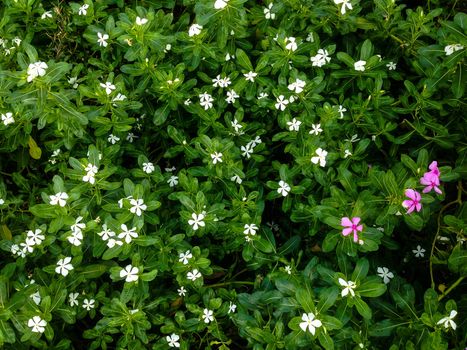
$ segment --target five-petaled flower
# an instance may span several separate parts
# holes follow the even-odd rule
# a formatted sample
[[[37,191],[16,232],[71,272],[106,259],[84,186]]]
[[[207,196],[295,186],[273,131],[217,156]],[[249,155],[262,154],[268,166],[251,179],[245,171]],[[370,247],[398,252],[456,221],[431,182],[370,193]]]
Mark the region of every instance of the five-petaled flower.
[[[455,310],[451,310],[450,313],[450,315],[445,317],[441,319],[437,322],[438,325],[443,324],[445,328],[449,328],[450,327],[454,330],[456,330],[457,326],[453,319],[457,314],[457,311]]]
[[[99,43],[99,46],[106,47],[107,47],[108,44],[107,41],[109,39],[109,35],[105,33],[98,32],[97,35],[98,36],[97,43]]]
[[[83,16],[87,15],[87,10],[89,7],[89,5],[87,4],[83,4],[78,10],[78,15],[85,15]]]
[[[292,52],[297,50],[298,46],[296,42],[296,38],[294,37],[289,37],[285,38],[285,40],[286,45],[285,48],[288,50],[292,51]]]
[[[205,226],[205,222],[203,221],[205,217],[206,216],[202,213],[200,214],[192,213],[192,219],[188,220],[188,224],[192,226],[193,230],[197,231],[199,227],[203,227]]]
[[[39,333],[43,333],[47,324],[48,323],[39,316],[33,316],[33,318],[29,319],[28,322],[28,327],[30,327],[32,332]]]
[[[64,276],[65,278],[69,273],[70,271],[74,269],[73,265],[71,263],[72,258],[70,257],[66,257],[57,261],[57,267],[55,268],[55,272]]]
[[[356,283],[352,281],[345,281],[344,279],[340,278],[339,277],[338,281],[341,286],[344,287],[342,291],[341,292],[341,296],[344,297],[348,295],[350,292],[350,294],[353,298],[355,295],[354,289],[356,288]]]
[[[203,314],[202,317],[205,323],[209,323],[214,320],[213,313],[213,311],[206,308],[203,310]]]
[[[46,74],[46,70],[49,66],[44,62],[39,61],[34,63],[29,64],[27,71],[27,82],[30,82],[39,76],[43,76]]]
[[[197,24],[192,24],[189,29],[188,34],[191,37],[195,36],[200,34],[203,27],[201,25]]]
[[[421,197],[420,193],[412,189],[407,189],[405,192],[405,196],[409,198],[410,199],[402,201],[402,206],[407,209],[407,214],[408,214],[412,213],[415,209],[419,213],[422,207],[421,201]]]
[[[254,82],[254,80],[258,74],[258,73],[251,71],[247,73],[245,73],[243,74],[245,78],[245,80],[252,82]]]
[[[66,204],[66,200],[69,198],[67,193],[63,192],[59,192],[54,195],[51,195],[50,198],[49,204],[52,205],[58,205],[62,207],[64,207]]]
[[[437,161],[433,161],[430,165],[429,167],[430,171],[429,172],[425,172],[423,176],[420,180],[421,184],[427,186],[423,189],[422,193],[427,193],[434,189],[436,193],[441,194],[442,194],[442,192],[439,188],[440,182],[440,177],[439,179],[440,174],[439,170],[437,166]]]
[[[134,230],[136,230],[136,227],[129,229],[128,228],[125,224],[121,224],[122,233],[119,233],[118,238],[123,239],[124,239],[127,244],[128,244],[133,240],[131,239],[136,238],[138,237],[138,233]]]
[[[231,302],[230,301],[229,306],[228,314],[233,313],[235,312],[237,305]]]
[[[285,110],[287,105],[289,102],[290,101],[283,96],[284,95],[279,95],[276,100],[275,108],[280,110],[283,111]]]
[[[214,4],[214,8],[218,10],[222,9],[226,7],[228,2],[230,1],[228,0],[216,0]]]
[[[78,306],[78,304],[79,304],[77,299],[79,295],[80,294],[76,292],[74,293],[69,293],[68,298],[69,296],[69,303],[71,307],[76,306],[74,305]]]
[[[464,49],[464,46],[460,44],[453,44],[449,45],[446,45],[444,49],[446,56],[449,56],[455,52],[460,50]]]
[[[353,8],[351,2],[350,4],[350,0],[334,0],[334,3],[337,5],[342,4],[341,11],[340,11],[343,16],[346,12],[346,8],[349,8],[347,9],[352,10]]]
[[[387,65],[386,63],[386,67],[388,67],[388,70],[396,70],[397,65],[395,64],[397,63],[395,63],[391,61],[391,63],[390,61]]]
[[[181,262],[185,265],[187,265],[189,261],[193,256],[190,250],[187,250],[184,254],[183,252],[179,254],[179,262]]]
[[[298,120],[295,118],[293,118],[292,121],[287,122],[287,124],[289,127],[289,131],[299,131],[299,128],[302,122]]]
[[[296,93],[301,93],[306,84],[305,81],[301,80],[302,79],[297,78],[294,82],[288,85],[288,89],[295,92]]]
[[[299,325],[301,329],[305,332],[308,330],[312,335],[315,335],[316,329],[322,326],[322,322],[320,320],[316,319],[314,313],[309,312],[311,313],[303,313],[302,317],[302,321]]]
[[[8,112],[4,114],[1,114],[1,118],[4,125],[6,126],[15,122],[15,118],[14,120],[13,115],[11,112]]]
[[[154,164],[150,162],[146,162],[142,164],[143,168],[143,171],[147,173],[147,174],[151,174],[155,169],[154,165],[152,165]]]
[[[200,272],[196,269],[191,270],[193,271],[187,273],[187,277],[189,280],[194,281],[202,276]]]
[[[258,230],[258,226],[257,225],[253,223],[254,224],[246,224],[244,225],[244,229],[243,233],[247,235],[255,235],[257,230]]]
[[[285,197],[286,196],[287,196],[291,189],[290,185],[285,182],[282,180],[280,180],[279,183],[279,188],[277,190],[278,193]]]
[[[177,291],[180,297],[181,296],[185,296],[186,294],[186,289],[182,286],[178,289],[177,290]]]
[[[383,282],[387,285],[390,281],[394,276],[395,275],[391,272],[389,270],[387,267],[379,267],[377,268],[378,276],[382,278],[383,278]]]
[[[412,252],[416,255],[414,256],[418,258],[420,257],[424,257],[424,253],[426,250],[419,245],[417,245],[416,249],[412,250]]]
[[[41,233],[44,232],[40,229],[36,229],[35,231],[30,230],[27,232],[27,236],[26,241],[28,244],[33,246],[36,245],[40,245],[45,238],[45,236]]]
[[[318,164],[318,162],[320,166],[323,167],[326,165],[326,157],[328,153],[327,151],[322,149],[323,148],[318,148],[315,152],[317,156],[313,156],[310,161],[314,164]]]
[[[136,24],[140,26],[144,25],[144,24],[148,23],[148,19],[146,18],[140,18],[138,15],[136,18]]]
[[[95,300],[93,299],[89,299],[85,298],[83,301],[82,307],[88,311],[89,311],[95,307]]]
[[[125,278],[125,282],[134,282],[138,280],[139,276],[138,277],[139,269],[138,267],[135,267],[130,264],[128,265],[120,271],[119,276],[120,274],[120,278]]]
[[[341,220],[341,226],[345,227],[342,231],[343,236],[347,236],[351,233],[353,233],[353,238],[354,242],[358,242],[359,237],[358,236],[358,232],[362,232],[363,230],[363,225],[359,225],[361,218],[359,217],[353,217],[351,220],[347,217],[343,217]]]
[[[180,343],[179,342],[180,336],[174,333],[173,332],[170,336],[166,336],[166,340],[168,343],[169,347],[174,347],[178,348],[180,347]]]
[[[112,91],[116,89],[116,86],[110,82],[106,82],[104,85],[104,83],[100,83],[100,86],[105,89],[107,95],[111,94]]]
[[[130,205],[132,205],[131,209],[130,207],[130,212],[137,215],[138,217],[142,215],[142,211],[144,211],[147,209],[147,205],[145,204],[143,199],[132,199],[134,198],[130,199]]]
[[[322,67],[324,65],[330,62],[331,59],[327,50],[325,49],[319,49],[316,55],[311,57],[310,60],[312,62],[312,66]]]
[[[264,14],[266,19],[275,19],[276,14],[272,12],[273,3],[270,3],[267,8],[263,8],[263,12]]]
[[[321,129],[321,124],[317,123],[319,124],[312,124],[312,130],[308,133],[311,134],[317,135],[323,131],[322,127]]]
[[[167,182],[169,185],[169,187],[173,187],[177,185],[178,183],[178,178],[179,180],[178,176],[172,175],[167,181]]]

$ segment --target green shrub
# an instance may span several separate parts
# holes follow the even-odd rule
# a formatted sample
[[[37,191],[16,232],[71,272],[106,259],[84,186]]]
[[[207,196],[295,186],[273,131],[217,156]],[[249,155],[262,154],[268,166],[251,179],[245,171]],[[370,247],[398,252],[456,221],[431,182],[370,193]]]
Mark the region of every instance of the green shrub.
[[[263,2],[248,0],[85,0],[81,2],[26,0],[4,0],[0,8],[0,347],[7,349],[301,349],[461,349],[466,345],[467,281],[466,211],[463,182],[466,177],[466,79],[467,17],[460,1],[429,0],[423,7],[391,0],[280,0]]]

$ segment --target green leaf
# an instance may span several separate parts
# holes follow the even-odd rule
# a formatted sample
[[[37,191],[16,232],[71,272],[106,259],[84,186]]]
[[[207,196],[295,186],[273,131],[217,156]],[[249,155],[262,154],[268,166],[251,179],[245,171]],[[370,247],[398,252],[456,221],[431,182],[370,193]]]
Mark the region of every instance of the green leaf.
[[[369,267],[369,263],[367,259],[366,258],[362,258],[360,259],[359,259],[354,270],[352,274],[351,280],[353,281],[362,280],[365,278],[368,273]]]
[[[355,306],[359,314],[364,318],[368,320],[371,319],[372,315],[372,313],[371,309],[361,298],[357,297],[356,296],[353,300]]]
[[[306,282],[303,287],[296,290],[296,298],[298,302],[307,313],[311,312],[315,312],[314,302],[313,301],[314,299],[312,290],[310,286],[309,286]]]
[[[367,61],[373,54],[373,46],[370,40],[368,39],[366,39],[361,47],[360,60],[364,60]]]
[[[76,118],[78,122],[82,125],[84,125],[88,124],[88,119],[83,114],[76,110],[76,106],[75,106],[69,101],[67,97],[65,97],[65,93],[62,91],[59,93],[57,93],[50,91],[49,96],[53,97],[54,102],[56,102],[57,106],[70,115]]]
[[[453,93],[455,98],[460,99],[464,95],[465,87],[467,83],[467,73],[464,68],[462,64],[459,64],[456,71],[454,75],[454,78],[452,82],[451,89]]]
[[[322,249],[325,253],[333,251],[341,236],[341,233],[336,231],[332,231],[332,232],[327,234],[324,239],[322,245]]]
[[[158,108],[154,113],[153,122],[156,126],[160,126],[161,125],[166,121],[168,116],[169,116],[170,110],[170,108],[168,104],[166,104],[163,106]]]
[[[461,275],[462,276],[467,276],[467,249],[462,249],[460,243],[453,248],[453,249],[448,259],[448,266],[450,270]]]
[[[38,204],[29,208],[29,211],[35,216],[41,218],[51,219],[57,217],[57,215],[55,212],[55,208],[52,206],[48,204]]]
[[[418,215],[414,213],[410,213],[412,214],[404,214],[404,220],[407,225],[414,230],[419,231],[421,231],[424,225],[423,219]]]
[[[380,278],[376,276],[372,276],[372,277],[367,278],[364,282],[359,285],[358,286],[357,290],[360,296],[367,297],[377,297],[382,295],[386,292],[387,288],[385,284],[380,282]]]
[[[323,332],[319,332],[318,337],[318,339],[321,345],[327,350],[333,350],[334,348],[334,343],[332,339],[327,333]]]
[[[104,274],[104,273],[108,271],[109,267],[108,265],[104,264],[94,264],[90,265],[87,265],[80,273],[80,275],[87,279],[97,278]]]
[[[287,240],[280,248],[279,246],[278,253],[280,255],[286,255],[296,250],[300,245],[301,240],[300,236],[296,235]]]
[[[236,61],[240,66],[241,67],[248,71],[253,71],[253,67],[248,56],[242,49],[238,48],[236,51]]]

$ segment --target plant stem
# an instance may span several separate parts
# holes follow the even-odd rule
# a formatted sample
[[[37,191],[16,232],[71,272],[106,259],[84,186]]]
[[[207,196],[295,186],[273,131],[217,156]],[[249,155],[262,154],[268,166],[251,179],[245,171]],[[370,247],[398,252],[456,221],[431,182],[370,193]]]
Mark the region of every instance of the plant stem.
[[[446,296],[455,288],[460,284],[465,277],[466,276],[462,276],[458,278],[444,293],[438,297],[438,301],[440,301]]]

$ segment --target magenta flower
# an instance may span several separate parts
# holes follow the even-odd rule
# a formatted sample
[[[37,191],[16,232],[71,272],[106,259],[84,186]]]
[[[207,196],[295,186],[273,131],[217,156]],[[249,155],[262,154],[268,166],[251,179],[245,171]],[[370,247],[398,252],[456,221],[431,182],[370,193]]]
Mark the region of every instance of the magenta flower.
[[[438,177],[440,176],[440,172],[437,166],[437,161],[433,161],[429,166],[430,172],[434,174],[434,175]]]
[[[358,232],[362,232],[363,230],[363,225],[359,225],[361,218],[359,217],[353,217],[351,221],[348,217],[343,217],[341,220],[341,224],[344,228],[342,232],[343,235],[346,236],[353,232],[353,238],[354,242],[358,242]]]
[[[412,213],[415,209],[418,213],[421,210],[422,206],[420,202],[421,201],[421,197],[420,193],[412,189],[407,189],[405,192],[406,197],[410,198],[409,199],[402,202],[402,206],[407,209],[407,214],[408,214]]]
[[[420,180],[421,184],[426,186],[422,191],[423,193],[427,193],[434,189],[436,193],[441,194],[443,192],[439,189],[440,181],[438,176],[431,172],[428,172],[424,174],[424,175]]]

